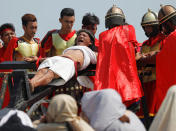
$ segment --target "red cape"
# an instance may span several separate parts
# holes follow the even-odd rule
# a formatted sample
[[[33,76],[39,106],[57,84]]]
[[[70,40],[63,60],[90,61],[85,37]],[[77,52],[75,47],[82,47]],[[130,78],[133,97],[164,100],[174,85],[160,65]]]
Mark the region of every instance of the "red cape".
[[[131,25],[124,25],[126,26],[121,26],[115,27],[111,29],[101,33],[99,37],[99,51],[97,64],[96,75],[95,85],[94,89],[99,90],[107,88],[112,88],[119,92],[122,98],[123,102],[132,100],[140,98],[142,95],[142,93],[140,81],[138,77],[136,64],[135,57],[135,51],[134,47],[137,43],[136,39],[135,30],[133,26]]]
[[[176,30],[170,34],[164,41],[162,50],[158,54],[156,58],[156,88],[155,93],[158,103],[157,107],[156,105],[156,110],[157,112],[166,94],[168,89],[173,85],[176,84],[176,49]]]
[[[156,106],[158,102],[155,94],[156,85],[156,81],[154,80],[149,82],[143,83],[144,96],[145,95],[147,105],[149,113],[150,116],[154,116],[156,114],[155,107]],[[166,37],[164,35],[160,33],[160,34],[157,35],[153,37],[151,37],[147,40],[142,43],[141,45],[145,46],[146,45],[151,47],[160,42],[160,43],[162,47],[163,42],[162,44],[162,40]],[[139,114],[137,115],[143,118],[144,117],[142,108],[141,107],[140,112],[136,113]]]

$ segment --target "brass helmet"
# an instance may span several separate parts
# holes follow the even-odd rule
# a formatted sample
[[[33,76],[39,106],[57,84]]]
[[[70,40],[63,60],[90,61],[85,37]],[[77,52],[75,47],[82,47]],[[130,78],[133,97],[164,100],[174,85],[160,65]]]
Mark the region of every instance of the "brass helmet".
[[[173,6],[169,5],[164,5],[166,6],[161,5],[161,9],[160,9],[158,14],[159,24],[161,24],[168,20],[169,19],[176,15],[176,10]]]
[[[112,27],[114,25],[120,25],[124,24],[125,20],[125,16],[122,10],[122,9],[119,8],[115,5],[113,5],[108,11],[106,14],[105,19],[105,27],[108,28]]]
[[[143,18],[142,16],[141,26],[154,25],[158,25],[159,23],[158,19],[157,14],[149,9],[148,8],[148,12],[144,14]]]

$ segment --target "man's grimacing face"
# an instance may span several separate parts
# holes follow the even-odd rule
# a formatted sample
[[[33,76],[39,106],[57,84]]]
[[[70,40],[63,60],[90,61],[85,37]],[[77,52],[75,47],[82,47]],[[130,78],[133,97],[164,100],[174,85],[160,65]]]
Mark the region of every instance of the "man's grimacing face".
[[[87,46],[91,45],[91,40],[89,36],[86,32],[80,32],[78,36],[77,35],[76,44],[78,45]]]

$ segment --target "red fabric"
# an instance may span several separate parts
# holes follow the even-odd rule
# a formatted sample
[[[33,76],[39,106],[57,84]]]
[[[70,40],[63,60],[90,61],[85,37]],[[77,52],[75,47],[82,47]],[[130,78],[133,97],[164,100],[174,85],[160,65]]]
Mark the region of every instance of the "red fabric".
[[[1,49],[3,50],[0,50],[0,56],[1,56],[0,60],[1,62],[6,61],[11,61],[13,57],[13,51],[11,47],[13,46],[10,44],[15,44],[12,42],[16,42],[16,38],[11,38],[14,40],[11,40],[8,44],[7,48],[6,49],[2,48]],[[6,90],[4,98],[4,101],[2,107],[3,108],[5,108],[9,103],[10,99],[10,95],[8,86],[7,85]],[[0,78],[0,90],[2,85],[3,80],[4,79]],[[9,72],[12,70],[0,70],[0,72]]]
[[[6,49],[7,48],[2,47],[1,49],[0,47],[0,62],[3,62],[3,56]]]
[[[126,26],[121,26],[115,27],[111,29],[101,33],[99,37],[99,51],[97,64],[96,75],[95,86],[94,90],[99,90],[107,88],[112,88],[119,92],[122,98],[123,102],[130,101],[142,97],[142,93],[140,81],[138,77],[136,64],[135,57],[135,51],[134,47],[137,43],[136,39],[135,30],[133,26],[131,25],[124,25]]]
[[[156,114],[155,107],[157,104],[157,100],[155,96],[156,82],[157,81],[150,81],[152,82],[143,83],[143,87],[144,93],[146,100],[149,113],[150,116],[154,116]],[[158,43],[159,41],[162,47],[162,40],[166,37],[162,34],[158,34],[158,35],[154,37],[150,37],[148,40],[144,41],[142,45],[147,45],[151,47]],[[143,116],[143,112],[141,108],[140,114],[139,112],[138,114],[139,116]]]
[[[7,28],[3,30],[0,32],[0,34],[1,36],[4,32],[8,31],[12,31],[12,29],[11,28]]]
[[[41,57],[46,57],[46,51],[51,49],[52,47],[52,36],[49,36],[46,41],[45,43],[44,41],[44,46],[42,47],[40,53],[41,51]],[[42,43],[42,42],[41,41],[41,43]]]
[[[12,38],[8,44],[6,51],[4,53],[3,61],[13,61],[13,52],[14,50],[17,46],[17,41],[20,40],[16,37],[15,37],[13,38]]]
[[[71,37],[72,39],[73,35],[77,32],[75,30],[67,34],[59,34],[63,40],[64,39],[66,41],[68,41]]]
[[[136,47],[136,53],[141,51],[141,46],[142,48],[143,43],[138,43]]]
[[[147,40],[143,42],[143,45],[145,45],[145,44],[151,47],[158,42],[164,39],[166,37],[162,34],[160,32],[157,36],[153,37],[151,37]]]
[[[156,81],[152,81],[150,82],[144,83],[143,86],[144,92],[146,103],[148,108],[149,116],[153,117],[156,113],[154,110],[154,108],[157,102],[155,95],[156,83]],[[140,103],[140,109],[138,113],[137,111],[137,114],[138,116],[143,118],[144,116],[143,110],[142,107],[142,103]]]
[[[40,53],[41,51],[41,57],[44,57],[42,58],[46,57],[46,52],[51,49],[53,44],[52,41],[52,33],[56,31],[57,30],[51,30],[53,31],[49,31],[46,35],[41,42],[41,46],[42,46]],[[61,35],[59,33],[58,36],[59,34],[62,38],[63,39],[67,41],[77,32],[75,30],[73,31],[68,34]]]
[[[13,61],[13,54],[14,50],[18,45],[17,44],[17,40],[18,42],[19,38],[15,37],[13,38],[12,38],[8,44],[7,48],[6,49],[3,53],[2,57],[1,58],[1,62],[6,61]],[[10,95],[8,87],[7,86],[7,90],[6,91],[4,100],[2,108],[6,107],[9,103],[10,99]],[[10,72],[13,70],[0,70],[0,72]],[[2,78],[0,78],[0,87],[1,89],[2,82]],[[38,41],[40,40],[38,38],[34,38]],[[1,51],[0,53],[2,53]]]
[[[175,30],[165,39],[163,43],[163,47],[161,51],[158,54],[156,58],[156,88],[155,95],[158,102],[155,108],[156,113],[157,112],[166,94],[168,89],[173,85],[176,84],[176,60],[175,62],[176,54],[176,30]]]

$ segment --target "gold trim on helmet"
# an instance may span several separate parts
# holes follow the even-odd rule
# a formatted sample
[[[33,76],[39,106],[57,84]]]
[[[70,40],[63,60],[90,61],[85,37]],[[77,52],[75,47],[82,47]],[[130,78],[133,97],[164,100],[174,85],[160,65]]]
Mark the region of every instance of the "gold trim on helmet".
[[[105,24],[106,28],[109,28],[113,26],[119,25],[123,25],[125,21],[125,16],[122,10],[122,9],[119,8],[115,5],[113,5],[107,12],[105,18]]]
[[[156,13],[154,12],[149,9],[148,8],[148,12],[144,14],[143,18],[142,16],[141,26],[155,25],[159,24],[158,18]]]
[[[115,14],[110,14],[106,16],[105,15],[105,19],[107,19],[111,17],[118,16],[123,17],[121,18],[125,18],[125,16],[117,13],[113,13]]]
[[[176,15],[176,10],[173,6],[169,5],[164,5],[166,6],[161,5],[160,4],[161,8],[159,11],[158,16],[159,20],[159,24],[161,24],[168,20],[169,19]]]

